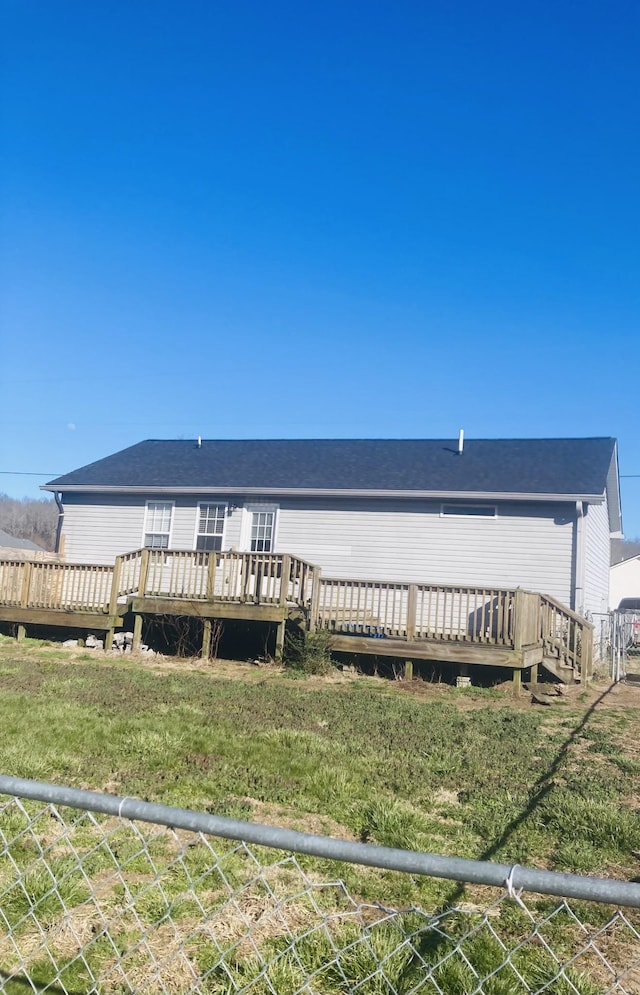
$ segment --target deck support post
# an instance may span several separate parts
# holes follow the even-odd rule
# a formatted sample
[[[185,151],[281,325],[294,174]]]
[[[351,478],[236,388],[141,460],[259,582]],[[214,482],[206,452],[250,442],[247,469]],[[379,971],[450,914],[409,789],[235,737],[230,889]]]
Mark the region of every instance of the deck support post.
[[[286,619],[283,618],[278,624],[276,630],[275,655],[276,661],[281,663],[283,661],[286,623]]]
[[[133,635],[132,652],[136,653],[140,651],[142,639],[142,632],[143,616],[137,613],[134,617],[134,626]]]
[[[531,683],[537,683],[539,674],[539,664],[533,664],[530,669],[530,677],[529,679]]]
[[[114,628],[110,626],[105,632],[104,648],[106,652],[110,651],[113,646]]]
[[[404,667],[404,680],[409,681],[413,680],[413,660],[406,660]]]
[[[516,695],[520,694],[522,686],[522,670],[518,668],[514,668],[513,673],[513,690]]]
[[[201,658],[205,660],[209,659],[211,646],[212,622],[210,618],[205,618],[203,625],[203,634],[202,641]]]
[[[23,641],[26,636],[26,627],[22,624],[18,624],[17,629],[16,636],[16,640],[19,642]]]

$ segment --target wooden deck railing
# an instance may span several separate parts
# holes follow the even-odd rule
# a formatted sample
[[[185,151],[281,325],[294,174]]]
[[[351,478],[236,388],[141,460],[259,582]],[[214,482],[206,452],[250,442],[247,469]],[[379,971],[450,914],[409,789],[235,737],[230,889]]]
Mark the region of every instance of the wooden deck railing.
[[[131,595],[198,600],[269,604],[294,604],[304,608],[309,606],[312,595],[315,567],[300,558],[284,554],[184,551],[144,549],[117,557],[115,569],[117,580],[117,598],[121,600]]]
[[[0,605],[16,608],[94,612],[116,617],[131,596],[212,602],[248,603],[297,607],[306,612],[312,625],[337,633],[405,639],[488,644],[520,651],[530,647],[542,647],[544,655],[587,676],[591,674],[592,624],[550,596],[513,589],[455,586],[322,578],[320,569],[290,554],[185,551],[141,549],[117,557],[114,566],[0,559]]]
[[[83,564],[63,564],[55,562],[37,562],[2,560],[0,564],[0,604],[12,607],[57,610],[69,610],[93,612],[107,612],[113,583],[114,567],[109,565]]]
[[[510,589],[431,585],[321,578],[317,609],[316,626],[336,632],[406,638],[483,643],[515,648],[519,616],[525,631],[518,632],[520,647],[537,644],[539,638],[536,612],[538,604],[537,595]]]
[[[95,610],[114,613],[132,595],[190,600],[220,600],[230,602],[252,602],[264,604],[292,604],[306,609],[310,605],[316,567],[299,558],[285,554],[177,551],[142,549],[116,557],[115,565],[77,564],[0,559],[0,605],[49,609]]]

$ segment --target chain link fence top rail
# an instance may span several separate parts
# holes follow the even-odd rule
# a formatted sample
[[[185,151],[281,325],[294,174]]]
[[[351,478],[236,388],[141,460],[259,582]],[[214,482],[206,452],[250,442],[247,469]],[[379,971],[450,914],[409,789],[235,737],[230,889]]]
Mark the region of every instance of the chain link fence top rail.
[[[397,850],[317,836],[81,790],[0,776],[0,990],[7,993],[46,992],[68,995],[139,992],[274,995],[358,993],[362,995],[483,995],[640,993],[640,884]],[[435,908],[397,907],[364,901],[341,881],[336,865],[329,860],[375,868],[377,874],[421,875],[455,881],[449,900]]]

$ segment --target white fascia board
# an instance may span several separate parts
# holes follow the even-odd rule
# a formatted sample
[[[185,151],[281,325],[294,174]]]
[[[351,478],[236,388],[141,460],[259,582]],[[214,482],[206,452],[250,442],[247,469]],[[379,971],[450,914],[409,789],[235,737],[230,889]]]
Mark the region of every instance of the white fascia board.
[[[608,496],[609,523],[610,531],[612,535],[623,533],[621,500],[617,442],[615,442],[606,484],[606,492]]]
[[[40,489],[65,493],[79,493],[169,495],[228,495],[252,497],[257,496],[365,497],[372,498],[431,499],[440,500],[445,499],[544,502],[574,502],[579,501],[597,504],[602,504],[605,494],[567,494],[510,492],[402,490],[321,488],[212,487],[208,486],[190,487],[178,486],[135,486],[63,485],[55,487],[43,484]]]

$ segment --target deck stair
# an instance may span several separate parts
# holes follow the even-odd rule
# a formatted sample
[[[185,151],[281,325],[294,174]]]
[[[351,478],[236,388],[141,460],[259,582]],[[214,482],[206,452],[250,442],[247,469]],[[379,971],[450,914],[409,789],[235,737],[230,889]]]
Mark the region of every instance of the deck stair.
[[[309,630],[327,629],[335,651],[511,668],[514,672],[533,671],[540,665],[564,683],[590,679],[593,628],[588,621],[550,596],[514,588],[450,585],[323,577],[320,568],[292,554],[181,551],[141,549],[117,557],[113,566],[0,559],[0,621],[17,623],[19,636],[29,624],[104,631],[108,647],[126,612],[134,613],[134,645],[140,642],[143,616],[166,614],[193,616],[203,620],[203,655],[207,652],[212,619],[258,620],[277,624],[276,653],[282,653],[286,621],[301,623]]]

